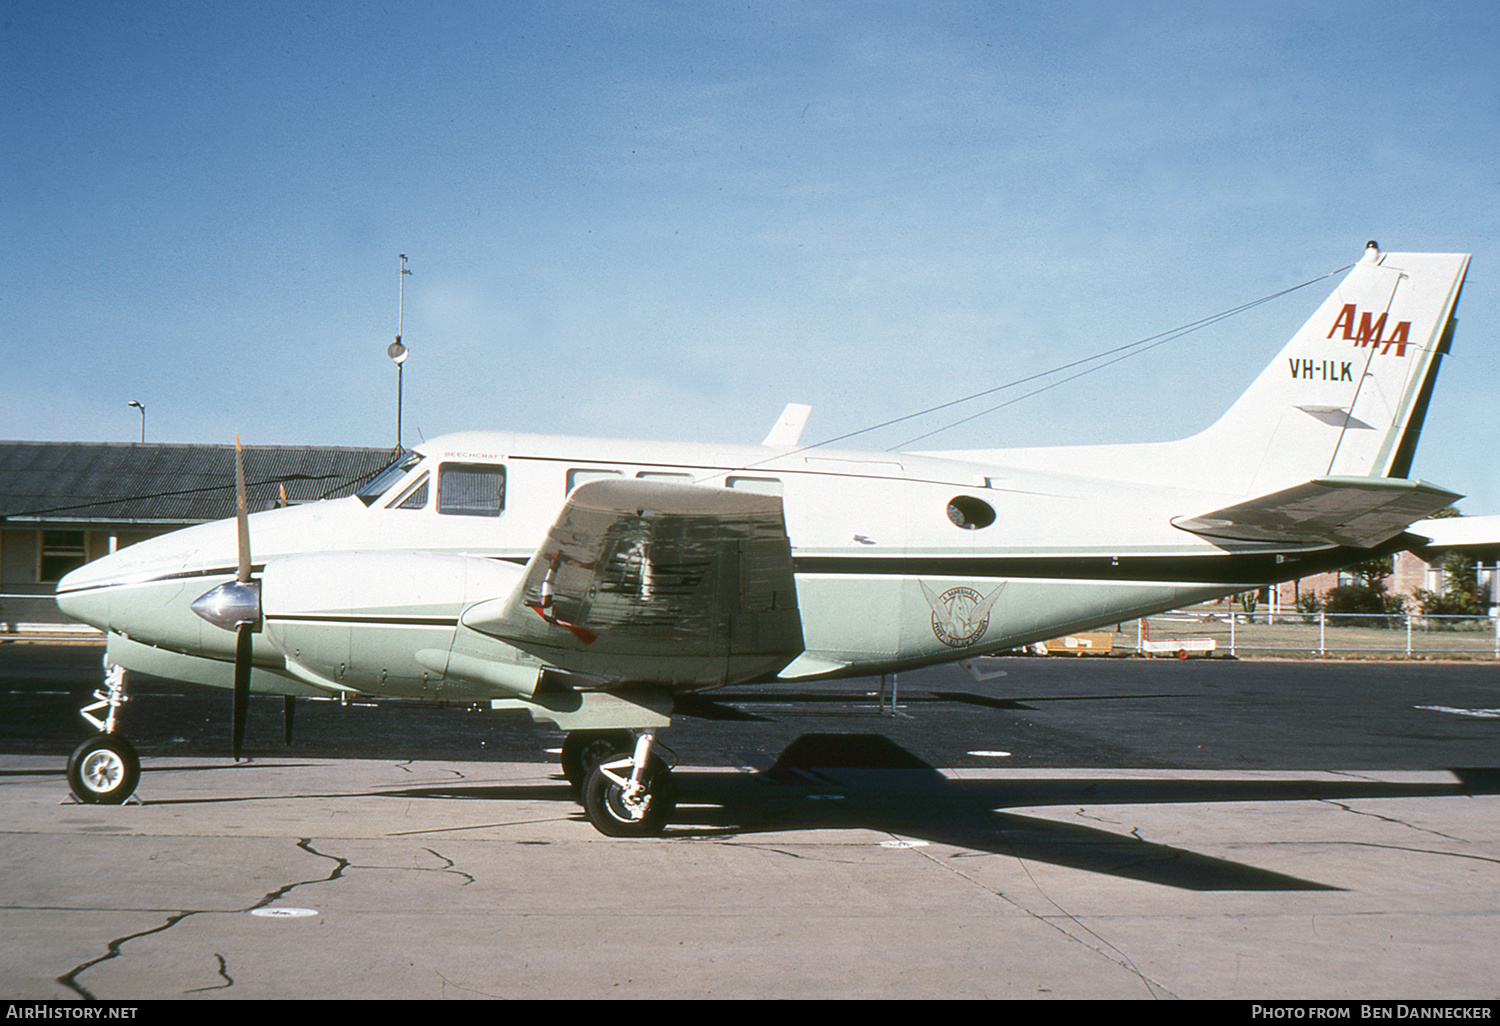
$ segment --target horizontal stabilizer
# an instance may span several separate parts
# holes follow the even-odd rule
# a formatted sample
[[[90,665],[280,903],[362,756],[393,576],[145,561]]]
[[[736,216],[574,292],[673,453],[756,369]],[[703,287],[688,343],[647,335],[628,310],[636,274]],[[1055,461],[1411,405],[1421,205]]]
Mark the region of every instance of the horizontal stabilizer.
[[[1500,515],[1473,517],[1451,517],[1419,521],[1411,525],[1410,532],[1426,540],[1426,544],[1412,549],[1424,558],[1435,558],[1445,552],[1457,551],[1491,560],[1500,556]]]
[[[1380,478],[1324,477],[1198,516],[1174,518],[1171,523],[1180,529],[1214,539],[1299,545],[1338,545],[1368,549],[1399,534],[1414,522],[1462,497],[1457,494],[1416,480]]]
[[[480,602],[463,611],[462,625],[496,637],[572,672],[603,675],[634,683],[705,687],[737,682],[780,670],[804,649],[790,551],[780,497],[732,490],[626,479],[590,482],[575,489],[511,595]]]

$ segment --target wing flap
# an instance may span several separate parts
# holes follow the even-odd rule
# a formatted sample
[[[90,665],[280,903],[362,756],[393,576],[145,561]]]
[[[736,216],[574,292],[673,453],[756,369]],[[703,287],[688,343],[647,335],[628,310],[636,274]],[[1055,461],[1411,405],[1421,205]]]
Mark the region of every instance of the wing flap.
[[[709,687],[776,672],[803,651],[803,641],[788,539],[780,497],[724,489],[631,480],[604,480],[582,485],[573,492],[510,596],[476,604],[464,612],[460,622],[570,670],[640,683]]]
[[[1403,479],[1348,477],[1324,477],[1194,517],[1174,517],[1171,523],[1180,529],[1214,539],[1298,545],[1336,545],[1369,548],[1398,535],[1413,523],[1462,497],[1457,494],[1420,481]]]

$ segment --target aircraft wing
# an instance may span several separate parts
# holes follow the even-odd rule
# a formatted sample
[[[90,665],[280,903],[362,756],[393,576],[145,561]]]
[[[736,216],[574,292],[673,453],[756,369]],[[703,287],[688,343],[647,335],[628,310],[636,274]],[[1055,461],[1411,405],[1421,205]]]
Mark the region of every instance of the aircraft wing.
[[[682,689],[723,685],[775,673],[804,650],[788,537],[780,497],[724,489],[623,479],[590,482],[574,490],[511,595],[478,603],[464,611],[460,622],[568,670],[612,681],[659,684]]]
[[[1355,477],[1324,477],[1198,516],[1173,518],[1171,524],[1183,530],[1216,539],[1301,545],[1322,544],[1370,548],[1398,535],[1413,523],[1462,497],[1454,493],[1417,480]]]

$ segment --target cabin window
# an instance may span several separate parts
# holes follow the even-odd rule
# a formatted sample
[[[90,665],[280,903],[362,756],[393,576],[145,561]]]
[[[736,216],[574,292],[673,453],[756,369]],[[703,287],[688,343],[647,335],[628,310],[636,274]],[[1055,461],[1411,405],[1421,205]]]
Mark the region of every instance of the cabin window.
[[[744,476],[731,476],[726,479],[726,487],[739,490],[761,494],[779,496],[783,495],[783,485],[780,479],[768,477]]]
[[[429,476],[424,474],[403,493],[397,500],[390,504],[390,508],[409,510],[416,510],[425,509],[428,503],[429,491]]]
[[[568,470],[566,481],[567,493],[571,493],[576,488],[581,485],[592,481],[617,478],[623,476],[621,471],[608,469],[586,468],[574,468]]]
[[[438,471],[438,513],[446,515],[497,517],[503,512],[505,497],[505,467],[500,465],[484,464],[443,463]]]
[[[961,495],[951,499],[947,507],[947,518],[955,525],[966,530],[976,530],[985,528],[994,523],[996,516],[994,509],[987,503],[980,499],[971,496]]]
[[[665,483],[692,484],[694,480],[693,474],[674,472],[641,471],[636,474],[637,479]]]

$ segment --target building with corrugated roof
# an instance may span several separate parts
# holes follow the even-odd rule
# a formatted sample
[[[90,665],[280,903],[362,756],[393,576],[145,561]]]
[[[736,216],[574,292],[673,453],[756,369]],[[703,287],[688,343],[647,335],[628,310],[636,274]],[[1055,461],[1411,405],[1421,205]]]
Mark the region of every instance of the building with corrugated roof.
[[[230,445],[0,441],[0,632],[16,629],[17,624],[54,622],[62,619],[51,599],[57,580],[75,567],[140,540],[195,524],[227,518],[235,514],[235,448]],[[253,512],[281,503],[295,504],[347,496],[389,464],[394,454],[390,448],[247,446],[244,450],[248,505]]]

